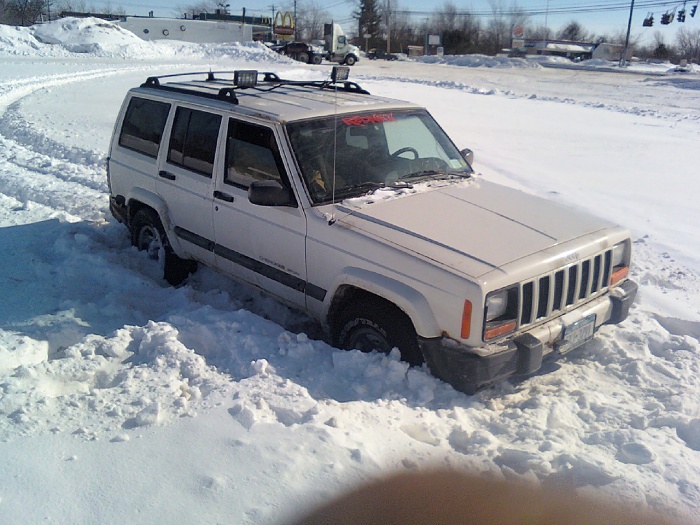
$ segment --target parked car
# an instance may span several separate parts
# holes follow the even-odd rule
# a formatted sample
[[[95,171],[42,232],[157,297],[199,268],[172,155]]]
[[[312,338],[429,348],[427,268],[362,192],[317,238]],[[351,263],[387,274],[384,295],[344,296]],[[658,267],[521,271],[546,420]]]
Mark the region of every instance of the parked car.
[[[391,61],[398,60],[398,56],[392,53],[388,53],[384,50],[373,48],[367,52],[367,58],[370,60],[382,59]]]
[[[348,68],[336,67],[327,81],[291,81],[272,73],[245,71],[153,77],[127,93],[115,126],[107,165],[112,214],[129,228],[132,243],[163,266],[164,278],[179,285],[200,262],[253,286],[318,319],[336,347],[390,352],[395,346],[410,364],[426,363],[432,374],[469,393],[510,375],[535,373],[548,353],[565,353],[591,339],[600,326],[625,320],[638,287],[628,276],[632,255],[629,231],[612,223],[474,176],[469,150],[460,151],[423,106],[372,95],[345,77]]]

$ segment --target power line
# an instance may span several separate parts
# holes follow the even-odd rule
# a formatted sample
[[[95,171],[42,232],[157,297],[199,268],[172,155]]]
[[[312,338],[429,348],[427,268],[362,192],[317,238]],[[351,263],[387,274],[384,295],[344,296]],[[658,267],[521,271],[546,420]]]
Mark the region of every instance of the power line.
[[[492,10],[467,10],[457,11],[450,13],[456,16],[491,17],[495,14],[507,16],[517,16],[522,15],[531,16],[559,14],[571,14],[594,13],[620,11],[629,11],[629,1],[624,2],[590,3],[576,5],[560,6],[539,7],[519,8],[508,8],[495,12]],[[643,0],[635,5],[636,8],[660,8],[680,5],[684,2],[676,0]],[[440,12],[440,9],[435,9],[431,11],[423,10],[397,10],[396,13],[411,16],[429,16]]]

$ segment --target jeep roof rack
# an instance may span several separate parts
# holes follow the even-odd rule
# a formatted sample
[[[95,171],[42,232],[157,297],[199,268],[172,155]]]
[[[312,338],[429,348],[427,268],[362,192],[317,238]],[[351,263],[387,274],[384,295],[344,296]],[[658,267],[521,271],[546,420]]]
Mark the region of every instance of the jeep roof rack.
[[[344,92],[369,95],[368,91],[362,88],[356,83],[347,81],[347,71],[338,66],[334,66],[330,80],[315,81],[282,79],[274,72],[260,72],[256,70],[244,70],[197,72],[180,73],[148,77],[141,87],[165,90],[228,101],[235,105],[239,103],[236,93],[237,90],[252,89],[259,91],[271,91],[282,86],[315,87],[322,89],[336,90]],[[205,80],[192,80],[187,82],[161,83],[161,79],[190,76],[206,75]],[[216,91],[203,91],[195,88],[209,84],[222,86]],[[233,78],[220,78],[215,75],[229,75],[233,73]]]

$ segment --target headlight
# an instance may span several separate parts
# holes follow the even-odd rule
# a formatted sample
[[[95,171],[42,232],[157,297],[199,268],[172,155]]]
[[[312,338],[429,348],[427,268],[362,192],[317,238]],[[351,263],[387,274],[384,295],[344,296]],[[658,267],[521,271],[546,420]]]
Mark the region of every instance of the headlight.
[[[615,245],[612,250],[611,259],[611,273],[609,282],[609,286],[613,286],[627,277],[629,273],[630,249],[630,242],[627,240]]]
[[[612,252],[612,267],[626,266],[626,242],[617,244],[613,249]]]
[[[484,316],[484,328],[483,337],[485,341],[493,340],[499,337],[515,331],[517,327],[518,309],[518,286],[508,288],[492,292],[488,294],[485,301]]]
[[[486,321],[491,321],[503,315],[506,311],[508,303],[508,290],[501,290],[487,296],[486,303],[485,317]]]

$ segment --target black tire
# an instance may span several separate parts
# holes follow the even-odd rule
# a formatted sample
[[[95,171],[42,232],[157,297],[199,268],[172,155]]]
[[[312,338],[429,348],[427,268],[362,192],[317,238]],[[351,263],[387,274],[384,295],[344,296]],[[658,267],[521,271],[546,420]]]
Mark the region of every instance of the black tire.
[[[418,345],[417,335],[410,319],[406,314],[389,302],[376,298],[372,298],[368,300],[355,300],[341,311],[335,324],[336,328],[334,342],[339,348],[348,349],[356,349],[366,352],[376,350],[388,354],[395,346],[400,350],[402,359],[412,365],[421,365],[424,360]]]
[[[320,65],[322,62],[322,58],[321,56],[316,54],[317,55],[313,55],[312,59],[312,63],[315,65]]]
[[[157,262],[161,266],[163,273],[163,278],[170,284],[174,286],[181,284],[197,267],[196,262],[182,259],[175,254],[171,248],[158,214],[150,208],[144,208],[136,212],[130,224],[131,243],[139,249],[147,251],[149,258]]]
[[[305,52],[300,52],[297,57],[297,60],[304,63],[309,63],[309,58],[310,60],[309,54]]]
[[[355,56],[353,55],[347,55],[344,61],[344,64],[348,66],[353,66],[356,62],[357,60]]]

